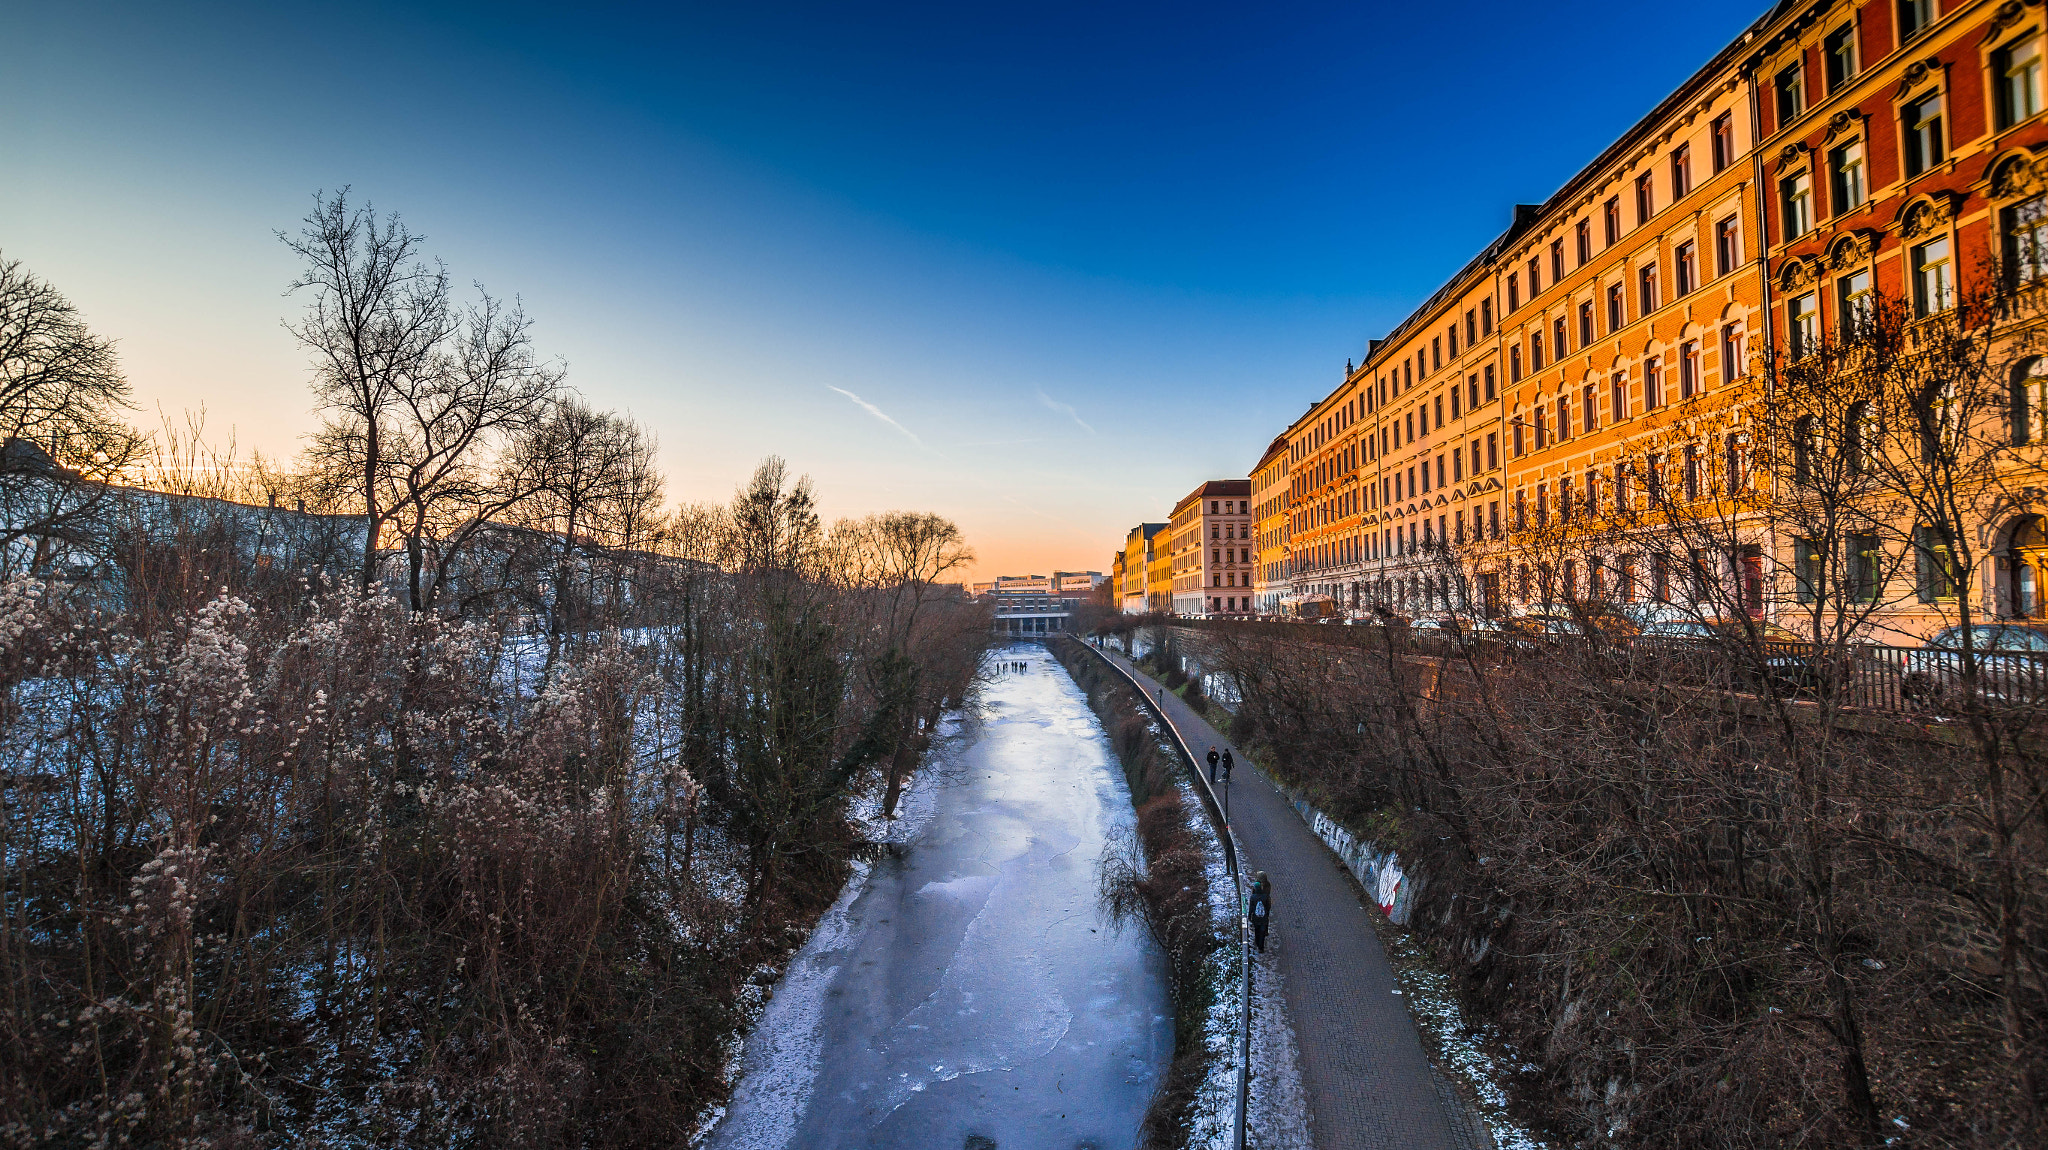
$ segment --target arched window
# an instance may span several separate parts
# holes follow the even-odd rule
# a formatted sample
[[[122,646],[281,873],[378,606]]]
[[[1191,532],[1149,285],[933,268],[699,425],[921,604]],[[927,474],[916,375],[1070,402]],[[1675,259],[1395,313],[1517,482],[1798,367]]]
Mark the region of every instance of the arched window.
[[[2029,358],[2015,370],[2011,383],[2009,420],[2013,444],[2018,445],[2040,442],[2048,436],[2048,401],[2048,358]]]

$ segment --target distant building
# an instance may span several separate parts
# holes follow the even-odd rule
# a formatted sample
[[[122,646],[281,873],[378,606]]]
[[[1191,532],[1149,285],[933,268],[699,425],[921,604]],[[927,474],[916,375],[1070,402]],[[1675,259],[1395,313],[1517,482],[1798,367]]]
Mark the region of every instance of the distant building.
[[[1211,480],[1192,491],[1176,505],[1169,525],[1173,563],[1173,612],[1193,616],[1248,614],[1252,612],[1251,488],[1250,479]]]
[[[1148,579],[1155,560],[1155,540],[1170,526],[1165,523],[1140,523],[1129,532],[1123,549],[1118,555],[1121,571],[1115,593],[1115,603],[1122,612],[1128,614],[1142,614],[1152,609],[1148,595]],[[1162,547],[1166,539],[1157,539]]]
[[[1260,613],[1282,613],[1293,591],[1288,565],[1289,468],[1288,438],[1284,434],[1275,438],[1253,469],[1251,477],[1255,566],[1253,576],[1255,610]]]

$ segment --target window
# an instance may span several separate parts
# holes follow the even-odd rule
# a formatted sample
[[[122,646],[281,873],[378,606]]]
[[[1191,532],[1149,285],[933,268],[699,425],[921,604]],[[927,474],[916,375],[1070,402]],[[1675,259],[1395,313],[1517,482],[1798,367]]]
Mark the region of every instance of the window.
[[[1644,266],[1639,273],[1639,313],[1646,316],[1655,311],[1658,306],[1658,284],[1657,269],[1654,262]]]
[[[1488,402],[1492,402],[1496,395],[1495,365],[1489,364],[1483,368],[1484,388],[1484,399]]]
[[[1934,0],[1897,0],[1897,26],[1901,45],[1931,24],[1934,18]]]
[[[1451,401],[1451,417],[1455,420],[1461,416],[1461,404],[1462,394],[1460,389],[1454,384],[1448,389]]]
[[[1534,429],[1534,446],[1539,451],[1548,446],[1548,431],[1546,410],[1541,406],[1534,406],[1531,411],[1531,417]]]
[[[1582,219],[1575,224],[1575,243],[1577,263],[1581,266],[1589,262],[1591,255],[1591,234],[1589,221]]]
[[[2020,38],[1993,53],[1993,81],[1995,86],[1999,129],[2008,128],[2041,111],[2041,55],[2038,33],[2031,30]]]
[[[1452,456],[1452,481],[1462,481],[1464,477],[1464,453],[1461,446]]]
[[[1915,546],[1917,562],[1917,588],[1920,603],[1930,603],[1957,598],[1959,582],[1954,550],[1947,533],[1933,526],[1924,525],[1915,530]]]
[[[1582,388],[1582,421],[1584,430],[1590,433],[1599,427],[1597,404],[1596,388],[1589,383]]]
[[[1788,334],[1789,350],[1793,359],[1802,359],[1819,349],[1819,318],[1816,294],[1809,293],[1793,298],[1788,305]]]
[[[1677,202],[1691,191],[1690,159],[1689,145],[1680,145],[1670,153],[1670,177],[1673,203]]]
[[[1610,381],[1610,396],[1609,409],[1611,421],[1618,421],[1627,418],[1628,414],[1625,373],[1614,373]]]
[[[1509,374],[1510,382],[1519,382],[1523,375],[1521,347],[1516,346],[1509,349]]]
[[[1793,561],[1795,588],[1795,596],[1800,603],[1813,603],[1819,596],[1825,576],[1825,559],[1821,544],[1818,540],[1806,538],[1794,538],[1793,543]]]
[[[1800,483],[1810,483],[1816,476],[1816,465],[1819,459],[1819,418],[1807,413],[1794,421],[1792,439],[1794,481]]]
[[[1530,359],[1530,367],[1532,371],[1541,369],[1544,365],[1544,337],[1542,332],[1538,330],[1530,335],[1529,339]]]
[[[1653,505],[1662,500],[1664,496],[1663,474],[1663,461],[1661,456],[1650,456],[1645,463],[1645,494]]]
[[[1611,245],[1619,241],[1621,229],[1618,197],[1610,197],[1603,205],[1604,244]]]
[[[1623,287],[1618,284],[1609,287],[1607,293],[1608,327],[1610,334],[1619,331],[1625,322]]]
[[[1805,171],[1780,180],[1780,194],[1785,240],[1791,240],[1811,231],[1814,223],[1810,174]]]
[[[1571,404],[1569,396],[1561,392],[1557,398],[1556,404],[1557,414],[1557,437],[1560,444],[1572,436],[1572,427]]]
[[[1613,488],[1613,497],[1614,507],[1617,514],[1624,514],[1633,509],[1630,479],[1632,465],[1625,463],[1617,463],[1614,469]]]
[[[1872,446],[1871,407],[1869,401],[1858,401],[1851,404],[1846,414],[1843,439],[1843,455],[1846,468],[1850,473],[1861,473],[1864,469],[1867,449]]]
[[[1480,309],[1481,335],[1491,335],[1493,328],[1493,320],[1491,298],[1481,300]]]
[[[1475,478],[1484,471],[1480,442],[1475,438],[1470,442],[1471,454],[1471,473]]]
[[[1661,384],[1660,363],[1656,357],[1645,359],[1643,373],[1644,403],[1645,411],[1662,406],[1663,400]]]
[[[1860,334],[1870,319],[1873,302],[1870,271],[1864,270],[1843,277],[1837,281],[1838,303],[1838,317],[1843,340],[1852,340]]]
[[[1942,100],[1939,93],[1932,93],[1901,106],[1904,153],[1903,161],[1907,176],[1917,176],[1940,164],[1944,156],[1942,129]]]
[[[1432,338],[1430,354],[1432,371],[1441,369],[1442,361],[1442,353],[1441,338]]]
[[[1880,538],[1876,534],[1856,533],[1847,536],[1851,565],[1849,575],[1849,595],[1858,601],[1871,602],[1877,600],[1882,591],[1885,555]]]
[[[2048,278],[2048,196],[2038,196],[2004,209],[2001,214],[2004,252],[2008,273],[2014,286],[2026,285]]]
[[[1532,256],[1527,260],[1526,267],[1528,278],[1529,295],[1532,303],[1540,291],[1541,281],[1540,275],[1539,260]]]
[[[2011,384],[2009,423],[2012,442],[2017,445],[2037,442],[2048,437],[2048,359],[2032,358],[2023,363],[2014,373]]]
[[[1562,279],[1564,274],[1564,243],[1561,238],[1552,242],[1550,246],[1550,276],[1553,284]]]
[[[1451,357],[1455,358],[1458,354],[1458,325],[1454,322],[1445,330],[1448,341],[1448,350]]]
[[[1697,341],[1688,341],[1681,346],[1679,357],[1680,391],[1682,399],[1691,399],[1700,389],[1701,378],[1699,350]]]
[[[1588,300],[1580,304],[1578,310],[1579,345],[1582,349],[1592,343],[1595,337],[1593,312],[1595,306]]]
[[[1724,474],[1728,493],[1732,496],[1748,488],[1749,484],[1746,443],[1745,438],[1739,433],[1731,433],[1724,438]]]
[[[1683,480],[1684,499],[1697,500],[1701,493],[1701,471],[1699,451],[1696,446],[1689,445],[1684,449]]]
[[[1739,325],[1729,324],[1721,327],[1721,377],[1725,383],[1746,374],[1746,361],[1744,353],[1742,332]]]
[[[1506,306],[1508,311],[1512,312],[1520,306],[1519,278],[1517,273],[1509,273],[1506,282]]]
[[[1829,92],[1833,94],[1857,74],[1856,44],[1853,24],[1847,24],[1828,35],[1823,42],[1823,51]]]
[[[1711,122],[1710,131],[1713,171],[1718,173],[1726,169],[1735,159],[1732,113],[1723,113]]]
[[[1467,345],[1477,342],[1476,313],[1469,309],[1465,314],[1465,328]]]
[[[1489,433],[1486,442],[1486,469],[1490,471],[1498,468],[1497,443],[1497,433]],[[1519,436],[1519,428],[1516,435]]]
[[[1561,315],[1552,322],[1552,352],[1554,358],[1561,358],[1568,352],[1567,331],[1567,325],[1565,320]]]
[[[1474,410],[1480,405],[1478,375],[1475,373],[1468,375],[1467,390],[1467,410]]]
[[[1679,244],[1674,250],[1674,260],[1675,294],[1681,296],[1688,294],[1697,286],[1697,266],[1696,243],[1689,241]]]
[[[1727,275],[1735,270],[1741,259],[1737,217],[1729,216],[1717,222],[1714,229],[1715,245],[1716,275]]]
[[[1863,145],[1861,141],[1850,141],[1830,151],[1829,158],[1831,203],[1835,217],[1843,215],[1861,207],[1866,195],[1866,188]]]
[[[1928,316],[1947,310],[1953,303],[1953,273],[1951,265],[1949,240],[1945,237],[1912,248],[1912,264],[1914,279],[1914,302],[1917,315]]]
[[[1781,128],[1803,112],[1806,105],[1803,78],[1802,64],[1796,63],[1777,74],[1775,88],[1778,123]]]
[[[1654,213],[1654,196],[1653,180],[1650,173],[1645,173],[1637,177],[1635,184],[1635,203],[1638,225],[1646,224]]]

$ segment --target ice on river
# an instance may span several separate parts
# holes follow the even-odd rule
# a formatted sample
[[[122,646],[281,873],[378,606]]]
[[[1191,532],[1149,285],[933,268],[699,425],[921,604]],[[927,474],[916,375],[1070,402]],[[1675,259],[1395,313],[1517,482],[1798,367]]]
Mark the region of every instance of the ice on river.
[[[959,1148],[973,1135],[1002,1147],[1128,1147],[1171,1053],[1171,1021],[1161,958],[1140,930],[1114,931],[1096,909],[1095,865],[1109,830],[1132,817],[1127,792],[1102,731],[1073,682],[1040,648],[998,649],[997,667],[1019,659],[1026,669],[998,674],[982,696],[981,715],[927,770],[935,772],[929,819],[895,859],[884,860],[848,889],[792,963],[747,1044],[735,1097],[707,1144],[717,1150],[859,1147]]]

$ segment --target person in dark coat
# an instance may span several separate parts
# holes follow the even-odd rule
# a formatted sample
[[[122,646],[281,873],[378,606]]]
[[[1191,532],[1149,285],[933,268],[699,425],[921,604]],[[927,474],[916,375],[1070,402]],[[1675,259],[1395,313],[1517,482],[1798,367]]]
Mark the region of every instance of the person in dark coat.
[[[1221,777],[1223,782],[1228,783],[1234,764],[1234,758],[1230,749],[1227,747],[1222,750],[1221,761]]]
[[[1247,916],[1252,926],[1256,948],[1263,953],[1266,939],[1271,908],[1271,886],[1266,872],[1259,870],[1247,895]]]
[[[1208,768],[1209,781],[1213,784],[1217,781],[1217,774],[1220,757],[1216,748],[1212,745],[1208,751],[1206,757]]]

